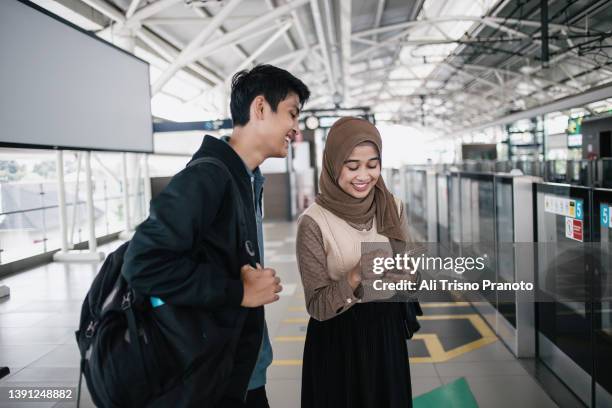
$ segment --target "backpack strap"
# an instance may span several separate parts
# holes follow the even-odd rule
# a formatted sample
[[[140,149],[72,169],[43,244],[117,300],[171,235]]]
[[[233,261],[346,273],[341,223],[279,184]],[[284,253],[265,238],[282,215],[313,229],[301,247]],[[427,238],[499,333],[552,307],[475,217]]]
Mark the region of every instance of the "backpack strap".
[[[253,267],[256,267],[254,259],[255,255],[253,244],[248,238],[246,218],[244,212],[244,204],[239,190],[234,179],[226,165],[220,160],[214,157],[207,156],[190,161],[186,167],[191,167],[203,163],[207,163],[212,164],[222,169],[228,176],[233,190],[233,194],[236,200],[236,207],[239,226],[239,235],[240,245],[243,245],[249,257],[248,263]]]
[[[239,225],[238,238],[240,242],[240,246],[244,246],[244,247],[248,255],[247,261],[254,269],[256,266],[254,258],[255,254],[252,243],[248,238],[246,218],[244,212],[244,205],[240,193],[232,175],[226,165],[221,160],[208,156],[192,160],[185,166],[188,168],[199,164],[206,163],[211,164],[216,166],[226,173],[230,180],[236,202],[237,217]],[[151,297],[150,302],[153,307],[157,307],[163,305],[164,301],[156,297]]]
[[[84,358],[81,358],[80,363],[79,377],[77,389],[76,404],[76,408],[80,408],[81,394],[82,384],[82,380],[84,373],[84,368],[86,361]]]
[[[223,170],[228,176],[233,189],[233,194],[236,200],[236,205],[237,217],[239,225],[238,238],[240,242],[239,245],[244,247],[244,249],[247,255],[246,262],[256,269],[255,254],[254,247],[248,236],[247,223],[244,211],[245,207],[239,190],[233,177],[226,165],[219,159],[212,157],[204,157],[190,161],[186,167],[190,167],[202,163],[209,163],[215,165]],[[242,314],[240,319],[241,323],[236,323],[236,333],[235,338],[239,337],[239,333],[246,318],[246,314]]]

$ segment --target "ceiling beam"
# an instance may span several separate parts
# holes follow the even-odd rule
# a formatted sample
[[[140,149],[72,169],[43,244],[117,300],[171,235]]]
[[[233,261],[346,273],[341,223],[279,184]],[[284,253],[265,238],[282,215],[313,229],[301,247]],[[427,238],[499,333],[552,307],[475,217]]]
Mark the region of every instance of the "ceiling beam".
[[[293,20],[289,20],[284,23],[281,27],[277,29],[271,37],[270,37],[263,43],[244,61],[233,71],[237,72],[246,68],[253,62],[275,42],[279,37],[284,35],[293,25]],[[225,80],[226,84],[230,83],[232,75]]]
[[[323,25],[327,30],[327,37],[329,41],[329,48],[332,71],[335,81],[339,83],[341,82],[342,72],[342,65],[337,36],[336,35],[336,27],[339,25],[335,16],[333,2],[327,1],[323,1],[325,21]]]
[[[201,25],[208,24],[211,19],[206,17],[193,17],[171,18],[157,18],[153,17],[142,20],[142,25]]]
[[[292,51],[296,50],[297,47],[294,41],[291,37],[290,33],[286,32],[283,36],[284,41],[288,48]],[[274,10],[276,7],[275,3],[274,5],[274,0],[265,0],[266,5],[269,10]],[[277,20],[276,23],[279,27],[283,24],[282,20]]]
[[[208,40],[221,25],[227,16],[229,16],[242,1],[243,0],[230,0],[219,12],[205,28],[194,38],[190,42],[179,54],[175,60],[170,65],[160,76],[152,86],[152,94],[154,95],[162,89],[162,88],[178,70],[189,63],[194,61],[196,59],[190,58],[192,53],[204,42]]]
[[[164,43],[168,43],[171,47],[173,57],[167,61],[171,62],[177,57],[181,50],[185,48],[186,44],[172,33],[159,26],[155,26],[154,28],[144,27],[141,30],[137,31],[137,35],[141,31],[146,31],[151,33],[160,38]],[[201,74],[214,85],[223,81],[223,77],[218,68],[216,67],[212,67],[202,60],[188,64],[186,67],[196,72],[206,74]]]
[[[123,13],[116,8],[105,1],[101,0],[80,0],[84,3],[88,5],[94,9],[110,18],[114,21],[120,23],[125,23],[126,19]]]
[[[490,19],[484,18],[483,20],[482,18],[482,23],[487,26],[492,28],[497,29],[506,33],[516,36],[520,38],[527,38],[530,36],[522,32],[509,27],[507,27]]]
[[[375,15],[375,19],[374,23],[373,28],[377,28],[380,27],[385,6],[386,2],[386,0],[378,0],[376,13]],[[374,36],[374,41],[378,40],[377,35]]]
[[[287,62],[293,61],[296,59],[302,58],[304,56],[308,55],[309,51],[308,49],[300,49],[291,53],[285,54],[283,55],[268,61],[267,63],[271,64],[272,65],[279,65],[283,64]]]
[[[156,35],[149,31],[143,28],[136,31],[135,35],[163,58],[170,62],[178,55],[178,51]],[[119,24],[124,24],[127,20],[123,13],[103,0],[81,0],[81,1],[109,18]],[[213,74],[194,64],[188,66],[195,72],[202,76],[204,81],[208,85],[217,83],[220,79]]]
[[[209,93],[225,89],[228,89],[234,74],[234,73],[242,70],[246,68],[267,49],[281,36],[292,26],[292,21],[288,21],[278,30],[261,45],[244,61],[236,68],[235,68],[231,74],[227,76],[223,82],[218,84],[217,86],[201,93],[201,94],[189,101],[189,103],[197,102],[203,98]]]
[[[575,106],[583,106],[604,99],[612,98],[612,85],[608,84],[594,89],[591,89],[581,94],[573,95],[550,102],[536,107],[530,108],[521,112],[513,113],[497,119],[491,122],[478,124],[468,129],[453,129],[457,132],[464,133],[481,130],[497,125],[501,125],[513,122],[521,119],[528,118],[556,111],[562,111]]]
[[[141,41],[163,58],[166,62],[171,63],[179,54],[179,50],[165,39],[163,39],[155,33],[146,28],[137,31],[135,35]],[[188,65],[185,67],[196,73],[203,78],[200,80],[205,82],[207,86],[211,86],[223,81],[216,73],[211,70],[194,63]]]
[[[192,9],[198,16],[203,17],[211,18],[214,16],[209,12],[206,7],[196,7]],[[237,44],[230,47],[239,58],[248,58],[248,53],[239,45]],[[214,32],[219,33],[222,35],[226,34],[227,30],[221,24]]]
[[[315,26],[316,33],[322,54],[323,54],[323,62],[325,71],[333,94],[336,92],[336,86],[334,78],[332,71],[330,57],[328,49],[327,42],[323,29],[321,15],[318,3],[318,0],[310,0],[311,11],[312,13]]]
[[[141,0],[132,0],[125,14],[127,19],[128,19],[133,16]]]
[[[492,72],[498,75],[503,73],[503,74],[511,76],[515,78],[519,77],[529,81],[533,81],[535,80],[539,81],[544,82],[548,85],[552,85],[562,87],[567,89],[572,92],[581,91],[583,90],[581,88],[562,83],[545,78],[535,76],[531,74],[526,74],[522,73],[494,67],[484,66],[476,64],[463,64],[462,67],[481,71]],[[558,64],[560,68],[561,68],[561,64]]]
[[[540,28],[540,22],[528,20],[514,19],[508,19],[497,17],[481,17],[461,15],[455,16],[448,16],[424,19],[394,24],[373,29],[363,30],[359,32],[353,33],[353,37],[365,37],[421,26],[429,26],[440,23],[445,23],[463,21],[470,21],[484,24],[484,20],[492,24],[506,25],[511,24],[536,28]],[[556,31],[567,30],[580,33],[584,32],[584,28],[568,26],[557,24],[549,24],[550,29]]]
[[[103,14],[97,10],[85,3],[80,0],[55,0],[55,2],[91,23],[94,26],[99,26],[93,30],[98,30],[108,25],[109,21],[107,20],[113,20],[107,15]]]
[[[248,23],[222,36],[210,41],[206,44],[192,51],[184,57],[185,62],[189,62],[200,59],[217,51],[225,46],[246,41],[248,38],[252,38],[263,35],[271,30],[276,30],[276,25],[261,27],[281,16],[288,14],[291,11],[304,5],[309,0],[294,0],[278,8],[271,12],[260,16],[252,20]]]
[[[141,25],[141,21],[154,15],[180,2],[182,0],[159,0],[146,6],[135,12],[132,16],[128,16],[126,12],[126,19],[123,24],[125,28],[132,29],[137,28]],[[137,6],[137,1],[133,1],[130,7],[136,3]],[[128,12],[132,11],[128,8]]]
[[[350,74],[351,47],[352,11],[352,0],[340,0],[340,16],[341,38],[342,61],[343,85],[343,98],[344,106],[347,107],[351,105],[350,96],[350,91],[349,87],[351,79]]]

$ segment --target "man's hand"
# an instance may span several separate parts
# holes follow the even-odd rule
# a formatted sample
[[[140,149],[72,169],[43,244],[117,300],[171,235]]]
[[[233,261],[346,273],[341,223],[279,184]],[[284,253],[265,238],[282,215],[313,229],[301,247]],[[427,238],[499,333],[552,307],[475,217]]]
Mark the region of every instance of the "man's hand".
[[[254,308],[277,301],[279,297],[278,293],[282,291],[282,287],[280,284],[280,278],[276,277],[276,273],[274,269],[268,268],[263,268],[257,263],[257,270],[248,264],[241,267],[241,278],[244,288],[241,306]]]

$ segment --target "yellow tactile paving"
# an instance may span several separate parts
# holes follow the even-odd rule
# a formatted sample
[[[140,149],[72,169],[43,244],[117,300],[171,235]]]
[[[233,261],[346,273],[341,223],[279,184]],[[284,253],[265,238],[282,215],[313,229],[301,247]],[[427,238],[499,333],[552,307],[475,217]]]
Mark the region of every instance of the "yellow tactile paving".
[[[433,302],[431,303],[421,303],[420,306],[425,309],[432,308],[455,307],[469,307],[471,303],[467,302]],[[306,308],[303,306],[295,306],[293,307],[289,307],[288,310],[290,312],[306,312]]]
[[[274,341],[279,342],[301,342],[305,341],[305,336],[276,336],[278,337],[274,337]]]
[[[433,302],[429,303],[420,303],[421,308],[432,308],[451,307],[469,307],[471,303],[467,302]]]
[[[282,323],[287,324],[304,324],[308,323],[309,318],[288,318],[290,319],[286,319],[282,320]]]
[[[302,360],[278,360],[274,359],[272,363],[272,366],[301,366],[302,364]]]
[[[454,315],[429,315],[419,317],[419,320],[446,320],[467,319],[480,334],[482,338],[466,344],[448,351],[444,349],[437,334],[433,333],[423,333],[415,334],[413,339],[418,340],[423,340],[430,355],[429,357],[413,357],[409,360],[413,363],[439,363],[448,361],[461,355],[497,341],[496,336],[479,315],[475,314],[458,314]],[[278,336],[273,338],[275,342],[305,342],[305,336]],[[273,365],[285,366],[296,365],[301,365],[301,360],[274,360]],[[290,318],[282,320],[282,323],[289,324],[307,324],[308,318]]]

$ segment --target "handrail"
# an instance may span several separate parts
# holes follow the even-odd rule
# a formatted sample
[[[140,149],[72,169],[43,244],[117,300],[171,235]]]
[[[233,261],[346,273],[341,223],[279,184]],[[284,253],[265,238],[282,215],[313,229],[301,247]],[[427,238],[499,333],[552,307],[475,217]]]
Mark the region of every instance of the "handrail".
[[[23,210],[19,210],[4,212],[0,212],[0,216],[5,215],[10,215],[38,211],[51,209],[60,207],[57,205],[50,205],[46,206],[33,208]],[[93,201],[95,202],[93,203],[108,200],[122,199],[124,196],[115,196],[113,197],[107,197]],[[67,203],[66,206],[71,206],[75,204],[84,204],[87,202],[80,200],[75,203]],[[130,194],[130,197],[135,197],[144,195],[142,193],[138,193],[134,194]]]

